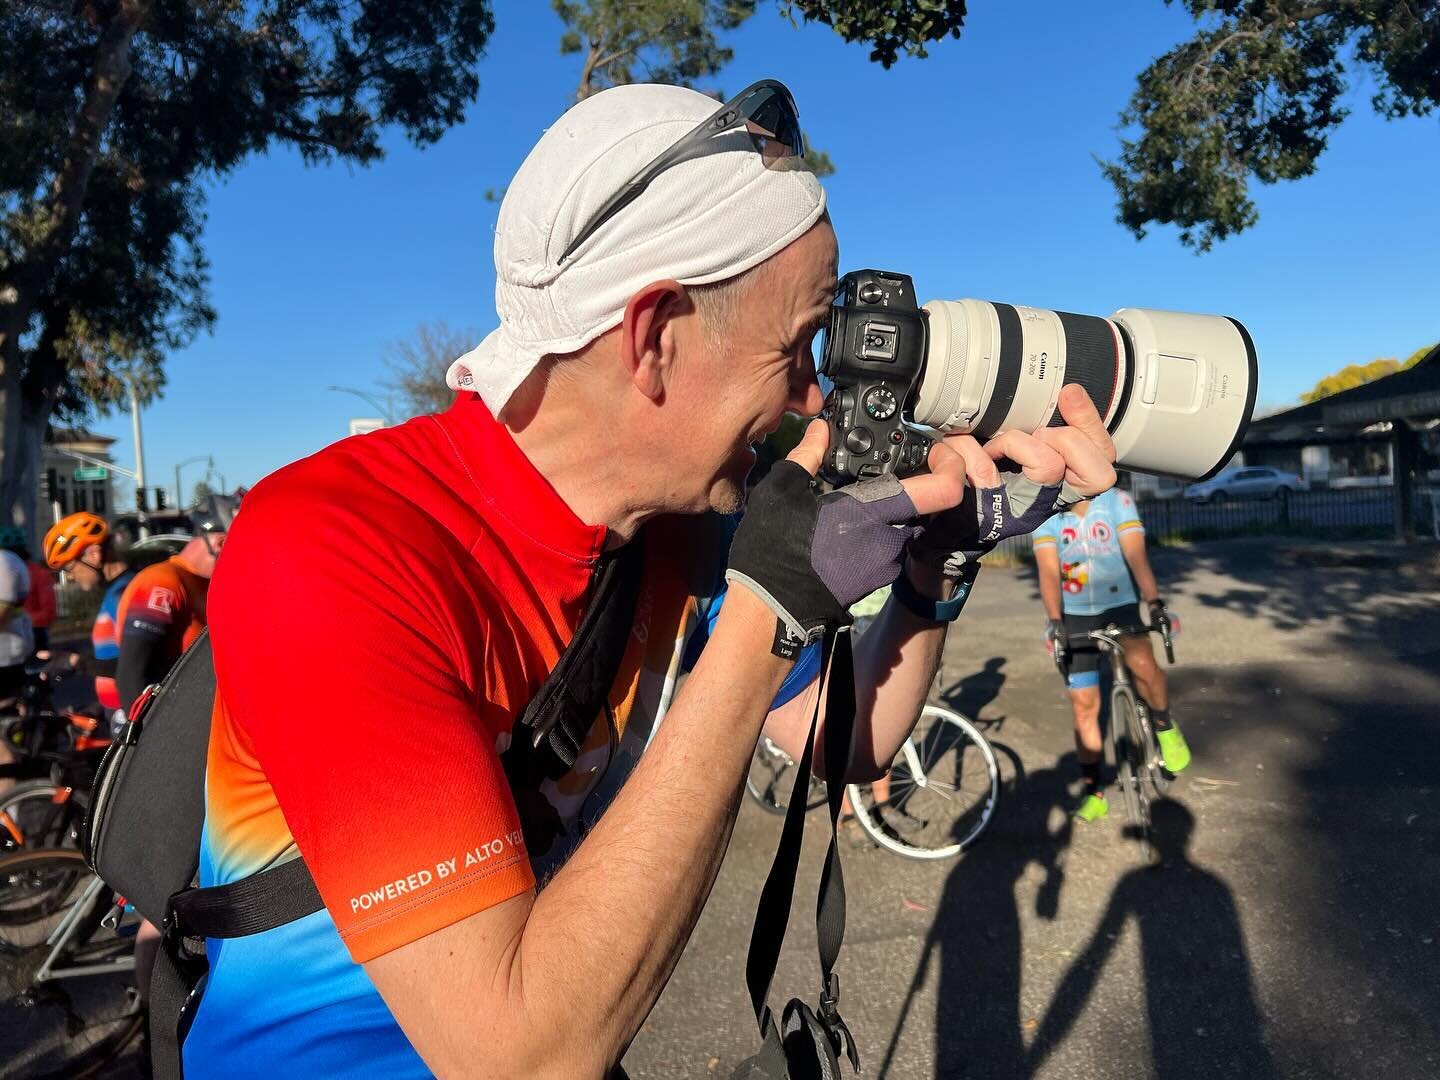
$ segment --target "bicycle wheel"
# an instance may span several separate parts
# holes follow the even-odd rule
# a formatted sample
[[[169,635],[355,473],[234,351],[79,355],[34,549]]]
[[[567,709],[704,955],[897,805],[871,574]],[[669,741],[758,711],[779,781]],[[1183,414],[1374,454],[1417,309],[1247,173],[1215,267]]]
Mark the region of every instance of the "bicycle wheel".
[[[1121,791],[1128,822],[1138,832],[1143,851],[1148,855],[1150,820],[1149,808],[1150,792],[1146,778],[1151,754],[1146,745],[1146,732],[1139,722],[1138,704],[1132,691],[1123,686],[1117,686],[1111,694],[1110,729],[1117,767],[1117,785]]]
[[[47,780],[32,780],[17,785],[0,797],[0,855],[19,850],[78,846],[80,822],[83,817],[83,797],[77,792],[57,785]]]
[[[999,769],[995,754],[984,735],[963,715],[938,706],[926,705],[916,726],[892,764],[888,797],[877,803],[873,785],[851,785],[847,790],[858,825],[881,847],[906,857],[924,860],[951,858],[975,842],[992,820],[1000,795]]]
[[[768,738],[762,736],[755,750],[745,782],[746,793],[766,811],[779,815],[785,815],[795,782],[797,762]],[[807,810],[816,808],[824,803],[826,798],[824,784],[812,776],[808,789]]]
[[[1146,767],[1142,777],[1151,790],[1150,794],[1152,799],[1164,797],[1174,779],[1174,775],[1163,766],[1162,756],[1148,709],[1142,701],[1138,701],[1136,721],[1142,746],[1146,748]]]
[[[39,849],[31,851],[18,851],[0,858],[0,942],[22,948],[44,942],[69,908],[80,896],[91,876],[79,851],[71,849]]]

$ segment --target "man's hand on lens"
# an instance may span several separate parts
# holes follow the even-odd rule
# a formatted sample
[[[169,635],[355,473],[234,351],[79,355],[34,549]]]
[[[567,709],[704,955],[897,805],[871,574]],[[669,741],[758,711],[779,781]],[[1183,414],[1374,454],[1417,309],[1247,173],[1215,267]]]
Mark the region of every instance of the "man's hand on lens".
[[[1005,431],[982,446],[972,435],[950,435],[931,451],[931,469],[948,450],[963,458],[969,487],[958,507],[926,520],[924,531],[911,545],[911,553],[920,563],[939,569],[949,578],[973,576],[980,557],[1006,538],[1031,533],[1061,504],[1062,492],[1084,499],[1108,489],[1115,482],[1113,443],[1088,395],[1076,384],[1063,387],[1058,405],[1068,427],[1047,428],[1035,435],[1016,430]]]
[[[813,481],[828,447],[828,425],[819,419],[810,424],[800,445],[753,490],[731,548],[727,580],[745,585],[777,615],[790,645],[816,639],[825,627],[848,624],[848,606],[870,593],[892,583],[899,574],[905,546],[917,532],[914,518],[954,507],[965,493],[965,461],[952,451],[932,455],[931,472],[898,481],[892,475],[860,482],[823,495]],[[781,652],[786,643],[778,638],[776,652]]]

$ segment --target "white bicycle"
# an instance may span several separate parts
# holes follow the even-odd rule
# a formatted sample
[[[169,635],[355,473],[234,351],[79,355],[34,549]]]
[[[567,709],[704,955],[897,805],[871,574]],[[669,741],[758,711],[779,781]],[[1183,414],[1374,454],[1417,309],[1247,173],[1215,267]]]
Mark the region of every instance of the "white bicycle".
[[[967,717],[944,707],[926,704],[913,732],[900,747],[886,778],[874,784],[847,785],[848,802],[858,824],[876,844],[901,856],[925,860],[951,858],[975,843],[994,816],[1001,790],[997,758],[986,737]],[[746,791],[762,808],[784,815],[792,792],[796,762],[776,744],[762,735],[746,779]],[[807,798],[807,810],[824,804],[824,782],[812,778]]]

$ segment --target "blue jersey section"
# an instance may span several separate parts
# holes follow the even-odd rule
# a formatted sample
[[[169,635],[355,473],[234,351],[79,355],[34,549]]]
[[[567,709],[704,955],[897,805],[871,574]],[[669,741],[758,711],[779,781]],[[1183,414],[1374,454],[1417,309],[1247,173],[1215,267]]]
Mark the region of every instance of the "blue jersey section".
[[[108,585],[104,593],[99,610],[99,615],[108,617],[110,626],[117,629],[103,640],[97,637],[92,643],[95,660],[118,660],[119,652],[119,635],[118,631],[119,605],[125,589],[138,572],[132,569],[123,572]]]
[[[384,1076],[401,1080],[433,1076],[403,1033],[361,966],[352,962],[328,912],[323,910],[262,934],[227,940],[206,940],[211,972],[205,982],[202,1002],[183,1047],[185,1076],[193,1078],[240,1075],[264,1076],[268,1079]],[[210,855],[208,836],[202,836],[200,886],[222,884]]]
[[[1064,614],[1097,615],[1117,606],[1136,603],[1138,599],[1120,544],[1121,535],[1128,533],[1143,535],[1143,527],[1133,500],[1123,491],[1113,488],[1090,501],[1087,512],[1082,516],[1070,511],[1055,514],[1034,532],[1033,543],[1037,551],[1048,546],[1057,550],[1060,564]]]

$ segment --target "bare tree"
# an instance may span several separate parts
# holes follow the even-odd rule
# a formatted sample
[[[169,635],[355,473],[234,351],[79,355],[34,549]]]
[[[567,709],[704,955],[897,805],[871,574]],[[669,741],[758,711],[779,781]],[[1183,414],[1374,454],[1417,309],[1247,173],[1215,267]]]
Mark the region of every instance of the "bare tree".
[[[381,384],[398,399],[398,410],[407,417],[438,412],[448,408],[455,394],[445,384],[445,373],[452,361],[471,349],[481,339],[479,333],[471,328],[453,329],[442,320],[419,325],[411,338],[393,341],[386,346],[382,357],[389,375]]]

